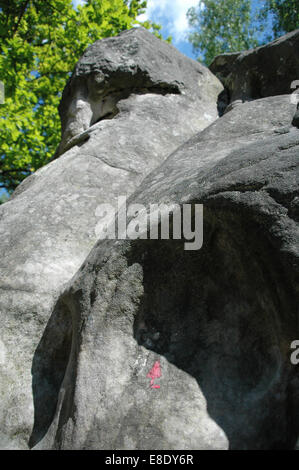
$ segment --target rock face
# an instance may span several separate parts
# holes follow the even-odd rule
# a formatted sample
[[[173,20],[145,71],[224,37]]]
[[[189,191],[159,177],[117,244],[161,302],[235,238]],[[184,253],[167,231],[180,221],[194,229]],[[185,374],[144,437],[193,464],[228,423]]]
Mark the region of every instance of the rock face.
[[[85,51],[65,90],[60,107],[63,135],[56,159],[23,182],[9,201],[0,208],[1,277],[0,282],[0,359],[1,363],[0,380],[0,448],[27,449],[34,422],[36,393],[35,374],[33,370],[33,401],[31,369],[33,356],[60,292],[78,269],[97,240],[96,228],[99,221],[96,209],[100,203],[113,203],[119,195],[127,196],[134,192],[145,176],[187,139],[207,126],[217,118],[217,97],[223,87],[208,69],[182,55],[173,47],[159,40],[141,27],[123,33],[118,37],[97,42]],[[44,397],[44,388],[51,391],[52,383],[43,383],[37,393]],[[57,371],[55,387],[61,378]],[[62,334],[58,330],[56,342]]]
[[[186,134],[190,134],[190,128],[198,130],[204,128],[216,118],[215,111],[215,98],[221,90],[221,85],[206,68],[182,55],[175,48],[150,35],[144,28],[140,28],[119,34],[119,36],[98,41],[88,48],[78,63],[72,76],[64,91],[59,110],[62,124],[62,141],[58,151],[58,155],[67,148],[82,140],[86,139],[88,135],[85,131],[98,122],[104,119],[110,119],[126,111],[126,107],[122,106],[122,101],[132,95],[137,95],[139,107],[141,102],[144,115],[144,124],[154,115],[157,119],[156,110],[158,102],[161,109],[166,101],[163,96],[171,95],[174,103],[182,104],[179,114],[173,103],[172,110],[175,118],[185,122],[186,128]],[[151,103],[151,112],[146,107],[145,102]],[[170,111],[171,106],[166,105],[164,112]],[[129,134],[133,132],[134,127],[130,126]],[[193,117],[189,110],[193,105]],[[184,116],[185,107],[189,113]],[[170,112],[166,119],[171,119]]]
[[[233,110],[182,146],[144,180],[129,202],[142,204],[161,203],[171,204],[204,203],[204,244],[200,251],[184,251],[184,240],[99,241],[57,303],[33,360],[33,375],[36,385],[36,441],[48,430],[36,449],[281,449],[294,447],[299,432],[298,401],[298,371],[290,362],[290,344],[298,335],[298,238],[298,169],[299,131],[290,125],[295,109],[288,96],[278,96],[249,102]],[[157,361],[161,366],[160,389],[151,389],[147,375]],[[55,392],[40,394],[42,381],[54,384],[57,373],[64,380]],[[50,419],[55,403],[57,407],[54,419]]]
[[[221,80],[224,85],[228,95],[228,104],[266,97],[282,94],[288,94],[292,92],[292,83],[296,81],[299,87],[299,29],[263,46],[241,53],[223,54],[216,57],[210,66],[210,70]]]
[[[3,370],[11,386],[3,401],[7,413],[1,423],[2,447],[26,447],[30,432],[29,447],[40,449],[293,449],[299,435],[299,369],[290,362],[291,344],[298,336],[299,207],[298,178],[299,130],[296,126],[296,106],[286,90],[273,88],[272,96],[255,97],[249,91],[238,107],[231,106],[220,119],[215,119],[217,97],[219,109],[223,89],[211,74],[140,29],[99,43],[89,49],[79,63],[64,93],[61,108],[63,127],[62,142],[56,156],[63,154],[21,186],[15,197],[2,208],[1,230],[10,223],[3,240],[9,239],[12,255],[5,249],[8,281],[1,299],[4,322],[1,328]],[[95,244],[96,206],[102,202],[114,203],[119,194],[131,194],[127,204],[142,204],[147,210],[155,203],[180,208],[190,203],[192,222],[196,222],[196,204],[203,204],[203,244],[200,250],[187,251],[184,239],[148,239],[148,229],[136,240],[98,240]],[[297,32],[268,46],[269,55],[278,45],[289,54],[287,63],[298,61]],[[167,47],[170,63],[160,70],[155,59]],[[261,61],[255,73],[270,83],[271,79]],[[118,90],[117,70],[121,70],[128,91]],[[15,221],[25,211],[34,215],[26,224]],[[31,365],[33,405],[30,410],[29,374]],[[244,84],[251,72],[244,61],[242,72]],[[227,74],[234,74],[234,61],[230,59]],[[143,41],[154,41],[155,47],[147,49]],[[207,127],[207,109],[214,122]],[[58,229],[51,209],[63,227]],[[23,234],[30,228],[31,241]],[[84,262],[71,280],[83,257]],[[146,74],[145,51],[149,62]],[[136,67],[130,63],[132,52]],[[30,258],[30,272],[25,260]],[[19,344],[13,346],[13,336]]]

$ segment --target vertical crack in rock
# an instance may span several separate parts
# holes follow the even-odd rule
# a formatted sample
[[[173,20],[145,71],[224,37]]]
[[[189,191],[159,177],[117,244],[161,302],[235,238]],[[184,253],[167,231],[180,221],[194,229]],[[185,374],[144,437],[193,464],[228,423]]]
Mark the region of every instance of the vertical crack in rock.
[[[292,123],[292,125],[298,128],[299,130],[299,102],[297,105],[297,110],[294,116]]]
[[[34,404],[34,425],[29,442],[30,448],[34,447],[45,435],[55,415],[58,399],[59,391],[65,374],[71,351],[72,337],[72,324],[70,311],[65,307],[58,311],[56,316],[56,310],[54,317],[58,324],[54,325],[53,317],[50,318],[40,342],[35,352],[32,367],[32,384]]]

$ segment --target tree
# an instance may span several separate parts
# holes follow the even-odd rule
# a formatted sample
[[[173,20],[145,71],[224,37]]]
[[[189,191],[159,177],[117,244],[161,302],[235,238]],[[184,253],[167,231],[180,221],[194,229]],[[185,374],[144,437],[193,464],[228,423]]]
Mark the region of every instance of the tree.
[[[10,193],[26,177],[49,161],[60,141],[60,122],[57,109],[64,86],[76,63],[88,45],[101,38],[117,35],[121,31],[128,29],[139,22],[135,18],[146,9],[146,0],[87,0],[85,4],[75,9],[71,0],[0,0],[0,80],[5,84],[5,103],[0,105],[0,188],[4,188]],[[156,31],[160,28],[147,21],[143,25]]]
[[[199,3],[198,7],[193,7],[188,10],[187,16],[190,26],[193,30],[189,36],[189,40],[193,46],[194,52],[201,52],[200,60],[209,65],[215,56],[225,52],[232,52],[239,51],[255,47],[258,43],[256,36],[257,28],[252,24],[251,9],[251,0],[204,0]]]
[[[7,201],[8,199],[8,195],[6,194],[0,194],[0,205]]]
[[[250,0],[204,0],[200,2],[198,7],[190,8],[187,14],[190,26],[193,30],[188,37],[193,46],[195,52],[201,52],[199,60],[203,61],[208,65],[216,55],[227,52],[235,52],[251,48],[264,43],[283,34],[294,30],[299,27],[299,5],[298,0],[266,0],[259,2],[254,13],[252,6],[254,2]],[[270,31],[271,34],[263,35],[261,33]]]
[[[273,30],[273,35],[275,38],[285,33],[290,32],[298,28],[299,28],[299,5],[298,0],[266,0],[264,6],[261,10],[260,19],[267,21],[270,15],[272,16]]]

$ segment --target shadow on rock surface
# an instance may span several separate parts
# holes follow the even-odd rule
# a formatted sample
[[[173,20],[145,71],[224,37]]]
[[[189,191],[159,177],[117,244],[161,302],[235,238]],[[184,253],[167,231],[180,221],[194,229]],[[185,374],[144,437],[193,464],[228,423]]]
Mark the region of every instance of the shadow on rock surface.
[[[298,332],[297,307],[293,274],[285,263],[280,251],[267,231],[264,217],[261,225],[255,211],[219,200],[214,208],[213,203],[205,205],[204,246],[200,251],[184,251],[184,240],[135,240],[126,254],[128,265],[142,265],[144,294],[135,316],[133,335],[138,344],[166,358],[168,362],[196,379],[198,385],[206,400],[208,414],[227,436],[230,449],[294,449],[299,431],[298,402],[298,371],[290,362],[290,345]],[[72,414],[76,385],[76,374],[81,328],[77,320],[84,317],[82,299],[88,293],[94,305],[94,294],[90,286],[83,296],[84,289],[75,290],[75,298],[68,294],[60,299],[60,307],[55,309],[35,354],[32,368],[35,420],[29,446],[34,447],[46,434],[54,418],[60,387],[64,377],[66,394],[58,414],[56,444],[57,448],[72,448],[60,443],[64,425]],[[100,422],[89,430],[97,440],[97,427],[104,424]],[[81,404],[83,412],[95,405],[88,401]],[[106,347],[103,335],[99,349]],[[100,362],[102,355],[97,353],[95,361]],[[71,301],[70,308],[72,315],[65,305]],[[71,332],[77,329],[77,340]],[[163,370],[160,384],[163,389]],[[97,327],[102,328],[100,320]],[[87,279],[86,286],[91,285]]]
[[[51,424],[54,417],[57,405],[59,392],[66,370],[70,355],[72,340],[72,321],[70,313],[64,309],[55,307],[52,315],[47,325],[43,335],[34,355],[32,366],[32,384],[34,407],[34,424],[29,443],[30,448],[34,447],[46,434]]]
[[[210,416],[223,430],[228,438],[231,449],[294,449],[299,429],[298,412],[298,378],[295,374],[295,367],[290,364],[290,344],[297,329],[296,300],[291,287],[291,282],[274,246],[258,224],[236,209],[218,211],[217,216],[210,211],[205,213],[205,248],[197,252],[183,251],[182,241],[162,242],[137,242],[131,262],[139,262],[145,252],[144,271],[144,299],[134,325],[134,335],[139,344],[163,356],[172,363],[195,378],[207,401],[207,410]]]

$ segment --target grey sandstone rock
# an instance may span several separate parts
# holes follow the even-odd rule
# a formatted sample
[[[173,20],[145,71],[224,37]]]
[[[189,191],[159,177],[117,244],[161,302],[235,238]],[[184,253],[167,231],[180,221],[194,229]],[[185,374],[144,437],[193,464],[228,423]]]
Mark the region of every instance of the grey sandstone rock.
[[[99,241],[58,300],[33,360],[33,376],[36,416],[32,443],[39,449],[294,449],[299,433],[299,382],[298,369],[290,363],[290,343],[298,337],[299,251],[298,174],[299,130],[290,126],[295,109],[288,94],[251,101],[235,108],[184,144],[142,182],[128,203],[154,204],[204,203],[204,244],[200,251],[184,251],[184,240],[151,240]],[[160,389],[150,389],[147,374],[157,360],[161,366]]]
[[[98,41],[89,47],[79,61],[69,82],[65,88],[60,106],[60,111],[62,126],[62,140],[57,155],[72,144],[74,138],[83,133],[92,125],[102,120],[116,116],[122,110],[117,103],[133,94],[138,94],[143,101],[147,98],[141,95],[151,94],[150,100],[155,99],[155,95],[184,95],[173,97],[180,102],[187,102],[186,98],[191,98],[190,107],[194,99],[194,117],[188,116],[188,125],[197,127],[205,127],[207,122],[215,120],[215,111],[214,106],[215,94],[220,93],[219,84],[206,68],[182,55],[175,48],[151,35],[143,27],[134,30],[123,32],[119,36]],[[199,99],[201,103],[201,107],[204,112],[196,112]],[[209,81],[209,87],[201,87]],[[155,114],[154,103],[151,114]],[[160,104],[164,102],[160,96]],[[199,119],[203,122],[198,126]],[[183,113],[184,104],[181,111]]]
[[[228,93],[228,103],[232,103],[238,100],[246,101],[252,99],[257,99],[270,96],[291,93],[292,89],[291,86],[293,82],[299,80],[299,29],[263,46],[240,53],[224,54],[220,55],[215,58],[210,66],[210,70],[219,78],[224,85]]]
[[[141,28],[122,33],[119,37],[100,41],[89,47],[79,62],[65,90],[60,107],[63,132],[61,145],[56,156],[60,156],[28,178],[20,185],[8,202],[0,206],[0,240],[1,248],[0,311],[1,315],[0,334],[0,448],[27,449],[35,415],[44,415],[46,422],[55,410],[55,395],[49,408],[37,409],[34,402],[54,388],[54,396],[62,378],[59,364],[67,358],[69,342],[64,338],[64,319],[56,333],[54,343],[64,341],[65,352],[60,350],[56,358],[57,366],[52,382],[36,384],[36,362],[33,366],[33,385],[31,376],[32,358],[60,292],[76,272],[97,240],[95,229],[99,221],[96,210],[100,203],[113,203],[119,195],[125,196],[133,193],[145,176],[185,141],[217,119],[217,97],[223,87],[208,69],[182,55],[173,47],[161,41],[145,30]],[[31,443],[41,436],[35,427]],[[33,400],[32,387],[35,395]]]
[[[140,28],[94,44],[82,56],[63,94],[61,105],[62,140],[54,160],[20,185],[11,200],[0,208],[1,277],[0,290],[0,372],[1,412],[0,438],[1,448],[72,449],[293,449],[299,441],[299,369],[290,363],[291,341],[298,339],[299,255],[299,202],[298,179],[299,136],[296,108],[289,96],[291,81],[298,79],[298,31],[254,51],[216,58],[212,69],[223,82],[225,90],[211,72]],[[118,195],[129,195],[128,203],[177,205],[202,203],[204,207],[204,241],[200,251],[185,251],[185,240],[96,240],[97,207],[102,202],[116,205]],[[151,388],[148,373],[158,361],[161,368],[160,388]],[[224,115],[217,120],[217,98],[219,112]]]

